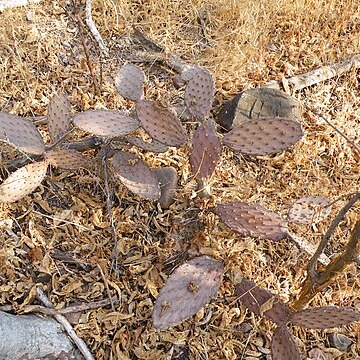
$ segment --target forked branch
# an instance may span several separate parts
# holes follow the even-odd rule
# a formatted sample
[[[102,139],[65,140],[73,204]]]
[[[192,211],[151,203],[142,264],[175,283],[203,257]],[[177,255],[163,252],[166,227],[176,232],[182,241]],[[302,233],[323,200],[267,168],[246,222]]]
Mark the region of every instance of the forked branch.
[[[344,272],[354,261],[360,254],[360,220],[358,220],[353,230],[349,241],[343,253],[339,255],[326,267],[324,271],[318,273],[315,279],[309,272],[303,284],[299,297],[292,305],[293,310],[299,310],[303,308],[312,300],[314,296],[328,286],[332,282],[334,281],[336,277]]]

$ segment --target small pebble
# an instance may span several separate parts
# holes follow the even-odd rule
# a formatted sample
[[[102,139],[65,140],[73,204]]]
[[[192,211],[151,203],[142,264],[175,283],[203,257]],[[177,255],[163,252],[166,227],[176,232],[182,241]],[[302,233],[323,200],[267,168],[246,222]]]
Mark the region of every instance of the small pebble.
[[[161,196],[159,201],[160,205],[163,209],[168,209],[173,202],[174,204],[177,189],[178,187],[177,183],[178,177],[176,170],[172,167],[164,167],[160,168],[153,169],[160,183],[161,192]]]

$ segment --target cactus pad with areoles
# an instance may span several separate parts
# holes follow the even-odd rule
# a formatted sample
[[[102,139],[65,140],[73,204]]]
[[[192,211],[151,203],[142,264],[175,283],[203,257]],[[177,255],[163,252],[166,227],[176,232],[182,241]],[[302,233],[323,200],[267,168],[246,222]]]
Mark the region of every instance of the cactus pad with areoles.
[[[24,166],[17,170],[8,177],[0,186],[0,202],[14,202],[33,192],[41,183],[45,176],[48,166],[48,161],[42,161],[40,162],[35,162]]]
[[[84,156],[79,152],[75,150],[69,149],[56,149],[45,152],[45,159],[52,165],[64,169],[73,169],[86,168],[90,168],[92,164],[90,159]]]
[[[243,123],[236,127],[224,136],[223,143],[232,149],[248,155],[266,155],[282,151],[288,148],[302,138],[303,134],[303,131],[300,123],[295,120],[278,118],[264,118],[262,119],[253,119]]]
[[[270,292],[257,286],[253,281],[246,280],[242,280],[242,282],[235,287],[237,296],[239,296],[239,300],[251,311],[255,313],[256,315],[261,316],[263,315],[278,324],[285,324],[292,312],[289,306],[276,297]]]
[[[222,148],[220,140],[217,135],[216,130],[216,126],[213,120],[207,120],[200,125],[193,136],[192,145],[192,150],[189,159],[193,173],[198,179],[211,177],[221,157]]]
[[[67,95],[63,93],[58,94],[54,94],[50,101],[48,106],[47,113],[48,128],[53,144],[57,141],[69,131],[70,127],[71,112],[71,108],[69,100]]]
[[[169,146],[182,146],[187,140],[187,133],[180,121],[175,114],[154,101],[145,100],[141,100],[136,103],[136,109],[140,123],[152,138],[160,142]]]
[[[119,136],[123,136],[131,133],[139,128],[139,124],[137,120],[129,116],[123,114],[118,111],[114,110],[88,110],[78,114],[74,118],[74,125],[79,128],[85,131],[95,135],[112,137]]]
[[[154,327],[159,330],[164,330],[180,323],[196,313],[200,309],[209,302],[212,297],[216,295],[221,281],[224,269],[224,265],[222,261],[211,258],[207,256],[201,256],[191,260],[178,267],[170,276],[167,280],[165,285],[161,290],[156,300],[153,312],[153,319]]]
[[[122,66],[118,72],[115,78],[115,84],[118,91],[124,98],[130,100],[137,101],[141,99],[143,95],[143,87],[145,79],[144,72],[137,66],[129,63]]]
[[[190,79],[187,84],[185,91],[185,103],[191,114],[199,120],[204,120],[210,113],[211,107],[213,102],[215,90],[214,81],[211,74],[207,69],[200,68],[193,73]]]
[[[36,155],[40,155],[44,153],[45,149],[45,145],[42,137],[36,126],[29,121],[18,116],[1,112],[0,113],[0,140],[13,146],[23,152]]]
[[[132,192],[145,198],[153,200],[158,200],[160,197],[160,187],[159,182],[156,176],[145,162],[137,156],[128,152],[122,151],[117,151],[113,157],[113,166],[115,174],[126,187]]]
[[[292,335],[285,325],[279,325],[274,332],[271,343],[271,348],[272,358],[275,360],[301,360],[301,355],[298,347]]]
[[[301,310],[295,313],[291,316],[290,320],[294,325],[306,328],[313,329],[325,329],[337,327],[351,323],[351,322],[360,321],[360,312],[347,308],[338,307],[334,306],[330,306],[326,307],[317,307]]]
[[[249,204],[245,202],[236,201],[217,205],[216,212],[225,224],[235,231],[245,236],[249,236],[263,239],[267,239],[275,241],[287,238],[288,236],[287,224],[279,215],[265,208],[258,204]]]
[[[308,225],[319,222],[326,218],[330,213],[331,207],[328,205],[330,204],[329,200],[323,197],[317,196],[310,196],[301,198],[294,203],[289,210],[288,215],[288,220],[292,222]]]

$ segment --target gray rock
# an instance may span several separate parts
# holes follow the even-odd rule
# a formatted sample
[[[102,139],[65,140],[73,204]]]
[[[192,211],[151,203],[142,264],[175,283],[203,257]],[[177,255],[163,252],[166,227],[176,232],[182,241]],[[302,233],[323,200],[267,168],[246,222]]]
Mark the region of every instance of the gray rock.
[[[160,205],[163,209],[169,208],[171,204],[175,201],[176,192],[178,187],[177,183],[178,177],[176,170],[172,167],[162,167],[153,169],[154,172],[158,179],[160,184],[161,194],[159,201]]]
[[[353,342],[351,339],[346,336],[342,334],[336,333],[330,333],[328,337],[330,345],[335,348],[339,350],[344,352],[347,351],[350,346]]]
[[[245,121],[250,119],[266,117],[269,118],[277,117],[298,120],[302,120],[302,108],[301,104],[298,100],[282,91],[276,89],[266,88],[256,88],[247,90],[237,95],[231,100],[225,102],[218,116],[218,121],[220,125],[228,131],[244,122]]]

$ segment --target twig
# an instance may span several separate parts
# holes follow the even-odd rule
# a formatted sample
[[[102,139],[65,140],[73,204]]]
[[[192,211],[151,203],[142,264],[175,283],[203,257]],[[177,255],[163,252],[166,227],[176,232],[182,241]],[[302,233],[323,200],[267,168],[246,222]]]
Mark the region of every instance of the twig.
[[[97,262],[97,266],[101,275],[102,278],[105,285],[105,286],[110,303],[112,311],[113,311],[114,313],[115,309],[112,299],[111,294],[108,284],[108,283],[106,279],[102,269],[100,265]]]
[[[93,357],[84,341],[77,336],[73,328],[66,318],[62,315],[58,314],[54,315],[55,319],[62,325],[67,333],[71,338],[74,342],[86,360],[95,360],[95,358]],[[43,304],[45,306],[49,308],[54,308],[53,304],[50,301],[46,296],[42,289],[38,287],[36,290],[37,292],[37,297]]]
[[[153,62],[158,61],[166,64],[168,67],[181,74],[183,72],[197,67],[196,65],[187,63],[179,57],[173,54],[165,52],[165,49],[152,40],[146,36],[138,29],[134,27],[134,31],[131,37],[148,51],[144,52],[137,52],[137,56],[143,61]]]
[[[72,225],[76,226],[85,230],[93,230],[89,227],[86,227],[80,224],[75,222],[69,221],[55,217],[44,214],[35,210],[32,210],[32,213],[39,215],[52,220],[55,221],[59,221],[59,223],[69,224]]]
[[[357,145],[351,140],[342,132],[335,126],[321,113],[315,110],[305,103],[305,107],[316,115],[321,117],[326,123],[338,133],[356,150],[359,155],[360,155],[360,147]]]
[[[307,73],[292,77],[286,80],[286,82],[294,91],[302,89],[330,79],[337,76],[340,76],[352,69],[356,69],[360,68],[360,54],[356,54],[351,57],[327,66],[323,66],[315,69]],[[265,86],[277,89],[282,89],[282,81],[273,80],[268,82]]]
[[[351,208],[360,198],[360,192],[357,192],[340,211],[333,221],[320,243],[317,249],[312,257],[309,262],[307,268],[308,273],[312,279],[316,278],[317,274],[315,268],[316,263],[320,255],[323,251],[327,245],[333,233],[338,225],[345,215]]]
[[[80,36],[81,41],[84,51],[86,59],[86,62],[91,76],[93,80],[94,89],[97,96],[100,96],[100,85],[93,68],[88,51],[83,34],[82,23],[80,16],[78,15],[77,23],[78,25]]]
[[[86,10],[85,8],[86,14],[86,23],[90,31],[97,42],[98,44],[100,49],[106,54],[108,54],[108,49],[105,44],[92,18],[91,11],[91,0],[86,0]]]
[[[102,163],[104,172],[104,178],[106,197],[106,205],[109,217],[111,232],[114,242],[113,254],[112,255],[113,263],[112,267],[116,269],[118,264],[117,262],[118,254],[117,256],[118,244],[118,238],[116,232],[111,203],[111,195],[108,178],[108,171],[107,167],[106,156],[105,155],[102,159]]]
[[[289,232],[288,235],[289,239],[300,249],[306,252],[308,255],[313,256],[316,251],[316,247],[308,241],[297,236]],[[330,258],[323,253],[321,253],[317,260],[320,263],[324,265],[328,265],[330,262]]]

